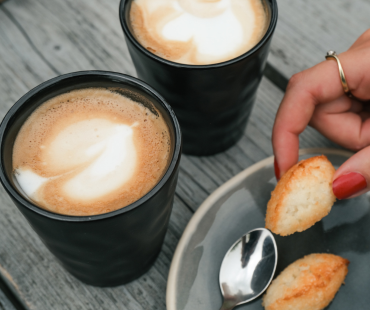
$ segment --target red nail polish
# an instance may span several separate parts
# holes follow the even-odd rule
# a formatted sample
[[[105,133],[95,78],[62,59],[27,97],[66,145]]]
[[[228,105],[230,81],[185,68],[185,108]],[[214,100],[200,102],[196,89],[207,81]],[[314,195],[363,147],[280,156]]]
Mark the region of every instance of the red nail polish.
[[[280,170],[276,160],[276,158],[274,158],[274,168],[276,179],[279,180],[280,178]]]
[[[367,187],[367,183],[365,178],[360,174],[359,173],[351,172],[353,173],[346,174],[339,177],[333,182],[333,191],[335,195],[338,199],[345,199],[354,195]]]

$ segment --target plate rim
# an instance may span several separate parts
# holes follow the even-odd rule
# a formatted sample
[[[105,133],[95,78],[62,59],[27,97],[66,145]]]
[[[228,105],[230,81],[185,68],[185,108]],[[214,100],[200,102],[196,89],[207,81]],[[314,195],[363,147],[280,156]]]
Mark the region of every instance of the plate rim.
[[[181,237],[174,253],[170,267],[167,283],[166,296],[166,306],[168,310],[176,310],[176,298],[175,294],[176,290],[176,276],[180,265],[180,261],[189,237],[195,231],[198,224],[211,207],[223,194],[246,178],[266,165],[273,164],[274,160],[274,155],[271,156],[256,163],[242,171],[230,179],[220,186],[206,198],[193,215],[186,227]],[[319,153],[331,155],[341,155],[349,158],[355,153],[351,151],[341,149],[325,148],[307,148],[299,150],[299,156],[314,153]]]

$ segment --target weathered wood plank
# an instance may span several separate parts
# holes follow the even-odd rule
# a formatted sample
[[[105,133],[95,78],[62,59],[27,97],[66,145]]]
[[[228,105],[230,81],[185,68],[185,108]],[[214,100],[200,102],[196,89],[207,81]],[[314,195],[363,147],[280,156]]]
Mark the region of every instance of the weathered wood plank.
[[[88,0],[78,1],[69,0],[61,1],[38,0],[40,1],[14,0],[3,4],[2,8],[6,14],[13,18],[22,32],[26,33],[32,43],[33,48],[48,64],[55,74],[61,74],[76,71],[93,69],[110,70],[135,75],[135,71],[126,47],[118,16],[119,0],[109,1]]]
[[[46,79],[52,78],[55,75],[45,63],[32,48],[25,37],[6,13],[4,13],[3,7],[9,3],[4,3],[0,8],[0,21],[1,25],[0,30],[0,82],[1,102],[0,117],[2,119],[7,110],[18,100],[20,96]]]
[[[334,50],[338,53],[342,52],[348,49],[353,43],[366,29],[370,28],[369,11],[370,13],[370,2],[366,0],[312,0],[308,1],[300,0],[278,0],[279,16],[277,27],[271,46],[271,51],[268,59],[270,64],[272,65],[288,78],[294,74],[325,60],[324,56],[328,50]]]

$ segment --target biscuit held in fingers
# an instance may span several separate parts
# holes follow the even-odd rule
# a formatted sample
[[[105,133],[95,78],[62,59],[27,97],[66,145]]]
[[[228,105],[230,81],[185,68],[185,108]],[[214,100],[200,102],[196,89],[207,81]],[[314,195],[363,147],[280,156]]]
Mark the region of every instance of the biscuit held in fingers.
[[[262,305],[268,310],[320,310],[325,308],[333,299],[343,283],[348,271],[349,260],[332,254],[311,254],[290,264],[272,283],[264,296]]]
[[[299,136],[309,124],[332,141],[346,148],[357,151],[370,145],[370,117],[368,100],[370,100],[370,76],[369,72],[370,64],[370,28],[354,43],[349,50],[338,55],[346,77],[347,83],[353,96],[359,100],[352,100],[345,95],[338,70],[338,63],[332,59],[324,61],[310,68],[292,76],[290,80],[276,117],[272,135],[272,141],[274,153],[281,176],[298,161],[299,141]]]
[[[323,155],[304,160],[295,165],[284,174],[271,194],[271,198],[267,205],[266,222],[266,228],[270,229],[273,233],[284,236],[303,231],[309,228],[319,221],[329,213],[336,199],[332,190],[332,182],[335,171],[335,169],[328,159]]]

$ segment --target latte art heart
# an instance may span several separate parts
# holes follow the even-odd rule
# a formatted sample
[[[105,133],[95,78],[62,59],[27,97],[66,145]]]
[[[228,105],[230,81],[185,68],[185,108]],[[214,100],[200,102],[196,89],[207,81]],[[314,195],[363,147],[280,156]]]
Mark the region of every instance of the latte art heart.
[[[63,188],[65,195],[74,199],[87,200],[101,197],[122,186],[131,178],[135,170],[136,160],[136,151],[133,139],[133,131],[131,127],[126,125],[117,125],[105,120],[97,119],[84,121],[71,125],[61,132],[50,145],[46,147],[49,153],[41,157],[41,159],[45,165],[51,164],[58,158],[57,168],[64,168],[60,175],[57,174],[48,178],[44,178],[30,170],[16,169],[15,175],[17,180],[27,195],[36,201],[39,201],[38,195],[38,191],[45,182],[58,178],[68,173],[72,175],[70,179],[64,183]],[[77,142],[83,137],[90,145],[82,146]],[[97,135],[100,135],[100,139],[96,139]],[[99,128],[100,132],[96,129],[91,128]],[[93,140],[100,140],[98,143]],[[76,169],[80,172],[75,173]],[[63,172],[65,168],[67,171]]]
[[[169,149],[168,129],[164,121],[142,106],[118,94],[102,89],[88,89],[76,91],[56,97],[45,103],[35,111],[23,126],[16,140],[13,155],[14,176],[24,193],[34,201],[50,211],[72,215],[90,215],[108,212],[124,206],[135,201],[151,189],[162,175],[167,164]]]
[[[148,0],[134,0],[131,8],[130,19],[134,34],[137,39],[145,48],[161,57],[177,62],[187,64],[208,64],[222,62],[236,57],[246,52],[258,43],[267,30],[268,19],[261,0],[158,0],[154,1]]]

